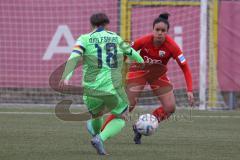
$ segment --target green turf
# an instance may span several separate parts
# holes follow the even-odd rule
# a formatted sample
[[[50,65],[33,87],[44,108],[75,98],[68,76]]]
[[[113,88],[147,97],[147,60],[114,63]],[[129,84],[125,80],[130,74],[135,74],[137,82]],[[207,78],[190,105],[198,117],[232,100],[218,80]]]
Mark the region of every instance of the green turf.
[[[128,122],[127,125],[120,134],[105,143],[106,150],[111,154],[108,156],[98,156],[90,144],[90,137],[85,128],[85,122],[68,122],[57,119],[53,112],[54,109],[45,108],[41,109],[25,108],[19,109],[13,108],[0,108],[0,160],[39,160],[93,160],[102,159],[125,160],[137,160],[142,159],[161,160],[240,160],[240,112],[218,111],[203,111],[205,112],[195,111],[191,112],[184,110],[180,110],[170,119],[160,124],[158,131],[153,136],[147,137],[143,137],[142,145],[134,145],[132,139],[133,134],[131,128],[131,122]],[[51,112],[52,114],[35,115],[31,114],[5,114],[2,112]],[[132,118],[135,119],[137,114]],[[217,117],[221,115],[223,117]]]

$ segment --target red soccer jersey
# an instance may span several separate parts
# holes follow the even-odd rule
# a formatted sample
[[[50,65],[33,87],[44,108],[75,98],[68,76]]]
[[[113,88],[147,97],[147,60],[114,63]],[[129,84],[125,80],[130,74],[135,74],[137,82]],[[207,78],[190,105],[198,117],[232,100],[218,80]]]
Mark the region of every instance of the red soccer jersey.
[[[176,59],[177,57],[182,55],[182,51],[181,50],[171,37],[167,35],[165,40],[161,46],[157,47],[153,45],[153,34],[149,34],[140,38],[135,41],[132,47],[136,50],[140,50],[141,48],[140,54],[143,58],[146,63],[158,63],[162,64],[167,65],[168,62],[170,58],[172,58]],[[183,63],[185,62],[185,58],[182,62]]]
[[[154,46],[153,41],[153,34],[148,34],[135,40],[132,47],[136,50],[140,50],[141,48],[140,54],[146,63],[150,63],[151,64],[156,63],[160,64],[167,65],[168,62],[170,58],[172,58],[176,60],[179,66],[180,66],[184,73],[185,78],[187,85],[188,91],[192,91],[192,78],[190,70],[185,58],[184,57],[181,50],[174,40],[169,36],[167,34],[165,40],[159,47]],[[167,76],[162,76],[166,78],[167,80]]]

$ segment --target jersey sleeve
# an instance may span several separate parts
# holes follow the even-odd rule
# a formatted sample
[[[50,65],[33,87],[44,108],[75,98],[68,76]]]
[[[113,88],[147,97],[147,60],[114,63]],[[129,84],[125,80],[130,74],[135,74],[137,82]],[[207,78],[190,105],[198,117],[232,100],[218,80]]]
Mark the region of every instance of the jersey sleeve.
[[[141,37],[137,39],[133,42],[132,47],[134,49],[137,51],[141,49],[143,46],[145,39],[144,41],[144,37]]]
[[[84,35],[81,35],[77,40],[72,51],[72,53],[76,53],[82,55],[84,53],[86,46],[86,41]]]
[[[64,71],[62,77],[62,79],[67,80],[71,79],[71,78],[74,73],[74,71],[79,61],[85,50],[85,45],[86,47],[84,37],[83,35],[79,37],[76,42],[74,47],[73,48],[73,49],[66,63]]]
[[[169,42],[168,44],[173,58],[176,60],[178,59],[182,61],[180,62],[184,62],[185,60],[185,56],[184,58],[183,53],[179,46],[172,38],[168,37],[167,37]]]
[[[187,91],[192,92],[192,76],[190,68],[185,57],[184,56],[182,51],[176,42],[169,37],[168,37],[170,42],[169,45],[170,43],[170,47],[172,55],[172,56],[177,62],[182,71],[183,72],[187,87]]]
[[[134,60],[139,63],[144,63],[144,60],[143,59],[138,52],[137,52],[132,48],[131,47],[131,52],[126,54],[131,60]]]
[[[132,60],[134,60],[139,63],[143,63],[144,61],[140,55],[139,54],[139,53],[134,50],[127,42],[123,41],[121,37],[119,37],[119,47],[122,51],[125,57],[126,56],[128,57]]]
[[[71,79],[71,78],[78,63],[81,57],[78,53],[72,53],[68,59],[66,63],[64,71],[62,75],[62,79],[67,80]]]
[[[180,61],[177,61],[177,62],[181,69],[184,75],[186,84],[187,86],[187,90],[188,92],[192,92],[193,89],[192,84],[192,76],[190,68],[187,62],[186,61],[183,65]]]
[[[192,76],[189,65],[188,65],[187,61],[182,52],[182,51],[179,46],[176,43],[172,45],[173,47],[172,49],[173,57],[177,62],[182,71],[183,72],[187,87],[187,91],[192,92]]]
[[[172,55],[173,59],[175,59],[179,65],[184,65],[186,63],[186,59],[182,51],[176,42],[169,37],[168,36],[169,40],[169,45],[170,51]]]

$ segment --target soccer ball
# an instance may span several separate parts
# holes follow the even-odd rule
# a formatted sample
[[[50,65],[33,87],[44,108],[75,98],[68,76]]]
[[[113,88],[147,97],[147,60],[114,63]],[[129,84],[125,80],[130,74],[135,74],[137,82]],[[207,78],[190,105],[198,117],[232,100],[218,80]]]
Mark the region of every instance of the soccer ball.
[[[157,118],[153,115],[149,114],[144,114],[140,116],[138,120],[135,124],[138,134],[139,133],[143,135],[148,136],[152,135],[158,127],[158,122]]]

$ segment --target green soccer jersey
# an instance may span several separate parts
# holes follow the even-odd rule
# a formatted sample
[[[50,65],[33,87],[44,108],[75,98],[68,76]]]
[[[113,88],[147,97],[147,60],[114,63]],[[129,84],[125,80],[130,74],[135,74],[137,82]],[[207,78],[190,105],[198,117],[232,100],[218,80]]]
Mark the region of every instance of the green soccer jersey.
[[[77,53],[82,55],[83,61],[83,68],[82,66],[83,74],[83,79],[82,84],[84,88],[84,95],[101,95],[116,94],[119,88],[123,88],[122,75],[122,71],[124,60],[124,55],[126,55],[138,62],[143,62],[143,60],[139,54],[122,40],[122,38],[113,32],[107,31],[102,28],[98,28],[98,29],[90,33],[82,35],[78,38],[73,52]]]

